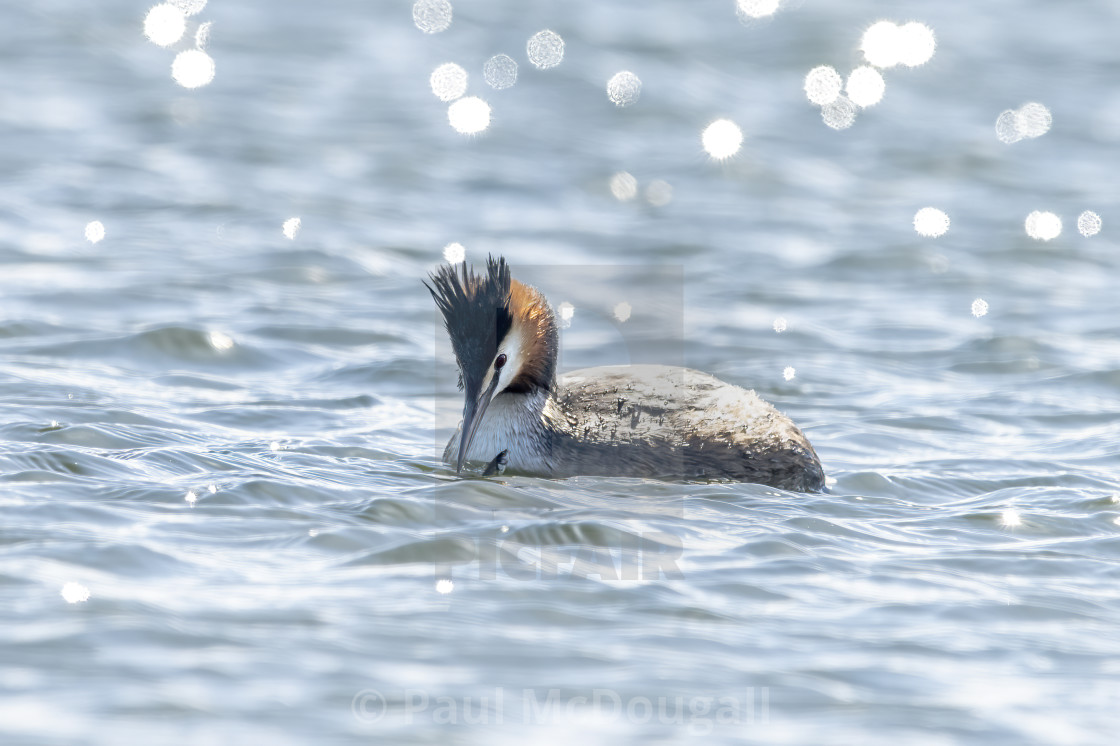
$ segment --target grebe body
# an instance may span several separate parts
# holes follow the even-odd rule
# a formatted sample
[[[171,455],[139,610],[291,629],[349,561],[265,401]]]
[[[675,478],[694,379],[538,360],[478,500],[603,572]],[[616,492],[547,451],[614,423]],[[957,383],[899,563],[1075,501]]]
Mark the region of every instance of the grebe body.
[[[818,491],[824,487],[824,473],[812,445],[792,421],[755,393],[696,370],[659,365],[603,366],[557,375],[558,331],[555,316],[544,297],[535,289],[511,279],[505,260],[490,258],[485,276],[445,266],[431,276],[430,290],[443,315],[455,354],[465,395],[464,418],[443,455],[459,472],[467,461],[489,464],[488,471],[504,469],[548,477],[585,475],[685,479],[725,479],[760,483],[795,491]]]

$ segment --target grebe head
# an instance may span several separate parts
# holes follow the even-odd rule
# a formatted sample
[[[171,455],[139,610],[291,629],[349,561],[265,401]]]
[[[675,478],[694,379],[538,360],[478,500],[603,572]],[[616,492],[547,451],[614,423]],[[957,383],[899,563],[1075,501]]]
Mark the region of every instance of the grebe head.
[[[477,275],[463,263],[460,275],[450,266],[444,266],[430,275],[432,286],[425,283],[443,316],[459,370],[459,387],[466,394],[456,468],[460,472],[465,456],[491,402],[502,393],[529,394],[541,389],[551,389],[555,382],[558,334],[554,314],[541,294],[535,289],[512,279],[504,258],[488,257],[486,275]]]

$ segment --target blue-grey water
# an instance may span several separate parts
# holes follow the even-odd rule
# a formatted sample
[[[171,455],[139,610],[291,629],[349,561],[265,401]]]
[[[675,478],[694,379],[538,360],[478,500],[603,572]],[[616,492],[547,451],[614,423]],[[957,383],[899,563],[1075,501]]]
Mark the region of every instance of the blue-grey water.
[[[740,20],[733,0],[457,0],[446,31],[422,34],[407,0],[209,0],[170,49],[153,45],[142,31],[151,0],[36,0],[0,10],[0,740],[5,744],[500,743],[1063,744],[1113,743],[1120,713],[1120,218],[1120,7],[1114,1],[789,1],[764,20]],[[473,262],[499,253],[575,312],[564,332],[564,367],[637,359],[686,364],[758,391],[803,426],[831,477],[827,494],[794,495],[755,485],[666,483],[629,479],[457,478],[438,458],[462,402],[423,279],[455,241]],[[845,130],[829,129],[801,87],[810,68],[831,64],[843,76],[862,62],[860,35],[880,19],[928,24],[939,44],[928,64],[885,69],[886,95]],[[481,135],[456,133],[428,77],[443,62],[459,63],[493,115]],[[996,137],[996,117],[1031,101],[1048,106],[1054,124],[1043,136],[1006,145]],[[207,21],[214,81],[194,90],[176,84],[170,66]],[[721,117],[742,128],[742,150],[721,162],[704,152],[700,132]],[[540,71],[526,59],[526,40],[544,28],[564,38],[563,63]],[[497,91],[483,80],[484,61],[502,52],[519,63],[517,84]],[[641,78],[640,100],[623,108],[608,100],[605,81],[623,69]],[[1023,222],[1036,209],[1061,216],[1064,230],[1050,242],[1029,238]],[[937,239],[914,232],[920,207],[943,209],[952,225]],[[638,187],[633,200],[614,197],[610,180],[625,171]],[[1099,235],[1081,236],[1076,218],[1089,209],[1104,220]],[[625,324],[611,316],[620,302],[633,309]],[[96,220],[105,238],[84,238]]]

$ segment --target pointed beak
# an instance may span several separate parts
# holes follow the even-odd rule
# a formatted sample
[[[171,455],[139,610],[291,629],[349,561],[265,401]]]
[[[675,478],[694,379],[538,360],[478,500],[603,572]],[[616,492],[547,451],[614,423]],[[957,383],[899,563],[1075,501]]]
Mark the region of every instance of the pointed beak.
[[[463,421],[456,468],[456,472],[460,474],[468,450],[478,428],[491,401],[499,380],[496,374],[491,377],[490,384],[475,398],[468,392],[464,409]]]

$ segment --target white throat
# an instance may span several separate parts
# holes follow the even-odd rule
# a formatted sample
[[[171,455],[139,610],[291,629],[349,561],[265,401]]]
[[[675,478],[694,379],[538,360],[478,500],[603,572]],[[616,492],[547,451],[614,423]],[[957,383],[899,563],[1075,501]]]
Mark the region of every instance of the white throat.
[[[546,441],[548,436],[542,416],[548,401],[548,391],[539,390],[531,394],[500,393],[494,398],[480,423],[467,453],[467,460],[488,463],[503,451],[507,451],[508,467],[515,470],[538,471],[548,468],[549,445]],[[452,464],[457,459],[462,424],[448,444],[444,458]]]

